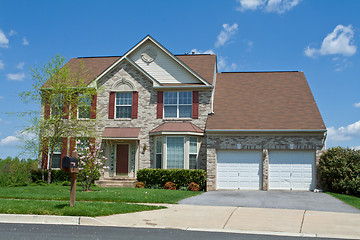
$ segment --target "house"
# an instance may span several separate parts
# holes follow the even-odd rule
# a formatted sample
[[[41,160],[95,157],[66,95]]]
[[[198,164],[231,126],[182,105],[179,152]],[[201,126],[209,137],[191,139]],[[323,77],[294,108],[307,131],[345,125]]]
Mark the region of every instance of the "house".
[[[263,189],[310,190],[316,188],[318,183],[316,170],[320,155],[324,149],[326,129],[303,72],[232,72],[218,73],[216,55],[206,54],[196,54],[174,55],[149,35],[138,43],[121,57],[91,57],[70,59],[69,64],[76,65],[81,61],[89,72],[88,84],[101,89],[89,104],[97,112],[88,117],[97,119],[97,134],[101,140],[109,168],[99,182],[100,184],[135,179],[137,170],[144,168],[167,168],[202,169],[207,170],[207,190],[226,189]],[[74,148],[76,135],[62,138],[57,159],[71,152]],[[42,166],[47,167],[48,156],[43,153]],[[53,166],[59,165],[55,159]]]

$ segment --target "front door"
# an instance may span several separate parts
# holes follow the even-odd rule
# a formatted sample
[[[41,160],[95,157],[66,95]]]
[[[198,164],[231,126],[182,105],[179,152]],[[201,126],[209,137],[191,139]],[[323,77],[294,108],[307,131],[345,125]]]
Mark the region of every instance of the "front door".
[[[118,144],[117,147],[117,156],[116,169],[116,173],[119,174],[128,174],[128,170],[129,152],[129,145],[125,144]]]

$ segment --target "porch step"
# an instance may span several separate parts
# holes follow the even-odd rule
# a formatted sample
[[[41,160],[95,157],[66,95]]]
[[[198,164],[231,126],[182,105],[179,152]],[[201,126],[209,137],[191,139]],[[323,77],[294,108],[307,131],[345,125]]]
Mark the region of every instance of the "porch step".
[[[108,179],[96,180],[95,183],[101,187],[135,187],[135,185],[137,181],[136,179],[126,178],[121,179],[117,178],[118,179]]]

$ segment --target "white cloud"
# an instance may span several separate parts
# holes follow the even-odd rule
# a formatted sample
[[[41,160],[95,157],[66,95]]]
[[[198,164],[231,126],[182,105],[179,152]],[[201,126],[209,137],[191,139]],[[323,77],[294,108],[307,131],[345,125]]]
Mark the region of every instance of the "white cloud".
[[[1,29],[0,30],[0,47],[4,48],[8,48],[9,41]]]
[[[237,33],[238,29],[238,25],[239,24],[235,23],[234,24],[230,26],[229,24],[222,24],[223,28],[217,38],[217,42],[215,43],[215,47],[219,47],[224,45],[233,35]]]
[[[19,64],[15,67],[18,69],[22,70],[25,64],[24,62],[22,62],[18,63]]]
[[[345,56],[351,56],[355,54],[358,48],[353,44],[354,32],[352,25],[346,26],[341,25],[337,25],[334,30],[325,37],[320,48],[321,49],[312,48],[308,45],[304,51],[304,54],[309,57],[314,57],[318,55],[330,55],[339,54]]]
[[[215,52],[211,49],[204,51],[199,50],[195,49],[193,49],[189,52],[196,54],[215,54]]]
[[[5,66],[5,65],[1,59],[0,61],[0,70],[3,70]]]
[[[17,145],[20,141],[21,140],[17,137],[15,136],[9,136],[0,140],[0,146],[12,146]]]
[[[280,14],[290,10],[296,6],[297,5],[298,5],[301,0],[238,0],[240,7],[237,8],[238,11],[255,10],[261,10],[269,12],[275,12],[280,13]]]
[[[344,141],[351,140],[353,137],[360,136],[360,121],[354,123],[344,127],[341,127],[337,129],[333,127],[330,127],[326,130],[328,130],[328,139],[331,140]]]
[[[7,74],[7,78],[8,80],[19,81],[23,81],[25,77],[25,74],[21,72],[19,73],[12,74],[12,73]]]
[[[360,102],[356,103],[354,103],[353,106],[357,108],[360,108]]]
[[[22,44],[26,46],[30,44],[28,40],[24,37],[22,40],[23,40],[23,43]]]
[[[12,30],[11,29],[8,35],[11,36],[16,35],[18,33],[16,31]]]
[[[227,63],[225,58],[220,56],[218,59],[217,68],[218,66],[219,71],[226,72],[230,71],[234,71],[237,67],[238,66],[234,63],[230,64],[230,65]]]

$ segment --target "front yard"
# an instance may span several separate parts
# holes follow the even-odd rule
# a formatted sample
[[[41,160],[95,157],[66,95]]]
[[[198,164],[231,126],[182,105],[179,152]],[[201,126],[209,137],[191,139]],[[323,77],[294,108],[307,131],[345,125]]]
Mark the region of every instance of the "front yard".
[[[89,192],[82,192],[80,187],[77,188],[76,199],[76,204],[74,208],[69,208],[70,191],[70,187],[52,184],[44,186],[8,187],[0,187],[0,213],[33,214],[56,215],[79,216],[102,216],[123,213],[160,209],[165,207],[133,204],[128,203],[168,203],[172,204],[177,202],[182,199],[200,194],[201,192],[182,191],[176,190],[152,189],[126,188],[105,188],[95,187],[93,191]]]

